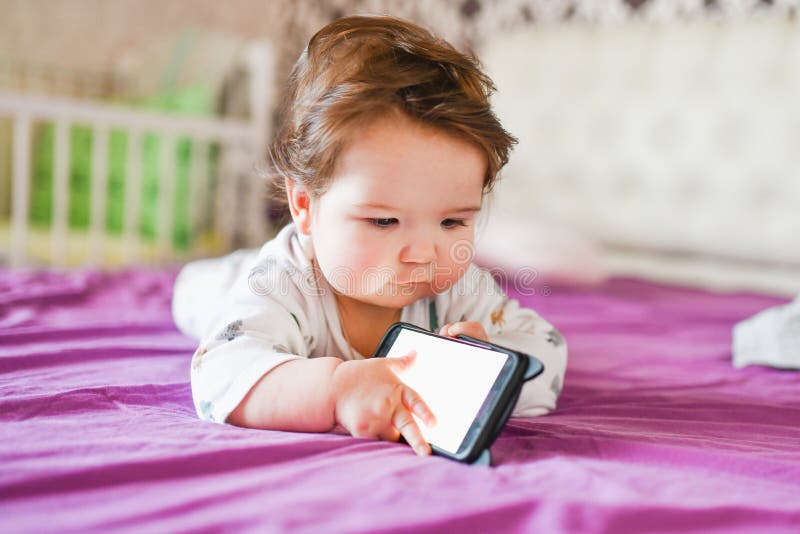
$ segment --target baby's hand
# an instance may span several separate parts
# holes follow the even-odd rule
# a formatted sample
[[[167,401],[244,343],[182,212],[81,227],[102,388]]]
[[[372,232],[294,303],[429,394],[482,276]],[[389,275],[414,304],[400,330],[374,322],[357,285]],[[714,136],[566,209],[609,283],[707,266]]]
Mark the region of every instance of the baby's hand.
[[[455,338],[458,334],[462,334],[484,341],[489,342],[489,338],[482,324],[476,321],[463,321],[444,325],[440,330],[439,335]]]
[[[412,412],[429,425],[434,423],[434,416],[429,408],[415,391],[404,384],[395,373],[409,367],[417,354],[413,351],[407,355],[399,358],[379,358],[346,361],[338,365],[333,376],[333,394],[335,402],[335,421],[356,437],[368,437],[397,442],[401,434],[419,455],[429,455],[431,450],[410,412]]]

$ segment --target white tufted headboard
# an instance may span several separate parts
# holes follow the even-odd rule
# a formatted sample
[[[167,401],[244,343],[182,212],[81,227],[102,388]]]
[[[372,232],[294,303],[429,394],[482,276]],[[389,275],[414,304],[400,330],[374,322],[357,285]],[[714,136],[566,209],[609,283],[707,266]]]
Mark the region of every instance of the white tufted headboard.
[[[490,40],[481,57],[499,90],[493,101],[499,117],[520,142],[497,188],[496,210],[521,216],[532,212],[576,229],[604,246],[607,265],[612,272],[640,274],[722,287],[756,288],[787,293],[800,292],[800,25],[790,21],[768,19],[718,22],[706,21],[656,25],[640,22],[600,27],[576,23],[545,25]]]

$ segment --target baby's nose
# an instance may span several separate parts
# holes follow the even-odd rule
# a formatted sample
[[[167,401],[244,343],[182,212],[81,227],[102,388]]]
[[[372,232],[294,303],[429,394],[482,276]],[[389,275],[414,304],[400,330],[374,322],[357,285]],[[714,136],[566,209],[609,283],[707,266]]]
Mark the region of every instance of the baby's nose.
[[[433,240],[416,238],[409,242],[404,249],[400,259],[404,262],[409,263],[428,264],[433,263],[436,258],[436,246]]]

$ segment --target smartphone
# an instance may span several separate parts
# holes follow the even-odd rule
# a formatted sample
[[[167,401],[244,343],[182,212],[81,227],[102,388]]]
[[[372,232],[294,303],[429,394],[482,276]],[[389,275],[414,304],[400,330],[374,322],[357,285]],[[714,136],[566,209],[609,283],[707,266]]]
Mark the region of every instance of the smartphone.
[[[402,381],[419,393],[436,417],[436,423],[429,428],[421,419],[413,416],[422,433],[434,452],[460,461],[471,462],[492,444],[513,409],[523,382],[541,373],[543,369],[541,362],[529,356],[510,349],[464,336],[458,340],[438,335],[412,324],[400,322],[394,324],[388,329],[375,353],[376,357],[403,357],[413,349],[418,353],[411,367],[397,374]]]

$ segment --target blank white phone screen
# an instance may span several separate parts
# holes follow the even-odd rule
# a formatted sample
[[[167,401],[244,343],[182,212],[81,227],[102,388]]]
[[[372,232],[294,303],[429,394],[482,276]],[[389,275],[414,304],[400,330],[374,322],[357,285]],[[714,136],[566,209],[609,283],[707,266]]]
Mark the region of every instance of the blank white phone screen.
[[[462,343],[458,343],[405,329],[401,329],[386,357],[402,357],[414,349],[417,353],[415,361],[407,370],[398,373],[398,377],[407,385],[419,393],[436,417],[437,423],[429,428],[418,417],[414,418],[427,441],[451,453],[456,453],[508,358],[504,353]]]

